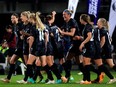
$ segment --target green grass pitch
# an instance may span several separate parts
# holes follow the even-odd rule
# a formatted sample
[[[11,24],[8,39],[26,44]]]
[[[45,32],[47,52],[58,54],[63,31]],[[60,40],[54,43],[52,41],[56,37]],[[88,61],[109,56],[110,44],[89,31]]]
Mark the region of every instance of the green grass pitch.
[[[77,72],[78,71],[72,71],[71,73],[74,78],[74,80],[69,82],[69,83],[55,84],[48,84],[42,83],[28,84],[19,84],[15,82],[18,80],[24,79],[22,78],[25,76],[21,75],[12,76],[11,82],[9,83],[4,83],[0,81],[0,87],[116,87],[116,83],[112,84],[106,84],[109,80],[109,79],[105,74],[104,81],[100,84],[91,84],[87,85],[81,84],[77,84],[76,82],[81,80],[82,79],[82,75],[78,75]],[[96,74],[91,72],[91,78],[92,80],[96,78]],[[5,76],[7,75],[0,75],[0,79],[3,78],[7,77]],[[116,72],[112,72],[114,71],[110,72],[116,77]],[[46,74],[43,74],[44,78],[45,80],[46,78]],[[54,78],[56,79],[55,75]],[[64,73],[63,74],[64,76]]]

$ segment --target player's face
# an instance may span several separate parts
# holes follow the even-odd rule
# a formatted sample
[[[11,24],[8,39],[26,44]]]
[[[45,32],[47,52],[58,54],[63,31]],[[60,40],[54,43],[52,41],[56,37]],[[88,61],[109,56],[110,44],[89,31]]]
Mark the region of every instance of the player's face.
[[[20,18],[22,22],[26,22],[28,20],[27,17],[21,14],[21,17]]]
[[[63,12],[63,15],[64,21],[68,21],[70,19],[70,15],[65,12]]]
[[[34,23],[34,19],[33,18],[29,18],[29,22],[33,24]]]
[[[101,28],[102,24],[100,20],[100,18],[97,22],[98,29],[99,28]]]
[[[14,25],[18,20],[18,18],[16,16],[12,15],[11,17],[11,21]]]

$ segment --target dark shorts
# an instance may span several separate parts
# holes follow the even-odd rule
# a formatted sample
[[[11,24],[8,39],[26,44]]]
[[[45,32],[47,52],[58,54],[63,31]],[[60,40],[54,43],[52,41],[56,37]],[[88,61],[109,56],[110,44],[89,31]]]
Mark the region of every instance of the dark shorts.
[[[110,46],[109,47],[103,48],[102,51],[102,58],[105,59],[111,59],[112,58],[111,53],[112,55],[112,50]]]
[[[72,43],[68,42],[70,43],[64,43],[64,55],[65,57],[71,48],[72,46]]]
[[[46,56],[53,55],[53,48],[51,44],[52,43],[48,43],[47,45]]]
[[[13,53],[14,55],[15,49],[16,48],[9,48],[7,52],[9,52],[6,54],[10,57],[12,57]]]
[[[81,45],[76,44],[78,45],[73,45],[69,52],[72,53],[76,54],[75,55],[75,56],[79,56],[81,53],[79,49],[79,46]]]
[[[95,46],[95,54],[94,59],[101,59],[101,54],[102,50],[100,46],[100,44],[96,45]]]
[[[95,46],[93,42],[88,43],[90,44],[87,43],[85,46],[85,52],[83,54],[84,57],[93,58],[94,58],[95,52]]]
[[[80,44],[78,42],[77,44],[73,44],[70,48],[68,53],[67,53],[66,57],[68,60],[74,58],[79,58],[79,54],[80,56],[82,54],[79,49]]]
[[[23,43],[23,55],[29,55],[29,44],[25,43],[24,45]]]
[[[45,43],[44,45],[44,43],[40,43],[36,45],[33,45],[31,49],[31,54],[37,56],[41,56],[46,55]]]
[[[62,42],[63,41],[56,43],[56,47],[53,47],[54,51],[54,57],[60,59],[64,58],[64,46]]]
[[[22,58],[23,58],[23,48],[16,48],[14,54]]]

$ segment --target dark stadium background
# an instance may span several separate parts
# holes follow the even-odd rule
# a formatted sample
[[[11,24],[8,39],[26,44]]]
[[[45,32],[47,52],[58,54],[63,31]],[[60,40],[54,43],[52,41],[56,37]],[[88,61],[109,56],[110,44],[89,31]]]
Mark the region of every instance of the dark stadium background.
[[[62,25],[63,21],[62,15],[62,11],[68,7],[68,0],[0,0],[0,7],[1,5],[0,10],[0,43],[2,39],[2,37],[4,34],[5,30],[5,26],[9,24],[11,24],[10,18],[11,14],[15,12],[19,14],[21,13],[21,11],[27,10],[34,11],[32,12],[38,11],[42,12],[42,16],[43,14],[44,16],[48,14],[54,10],[57,12],[55,23],[57,25],[60,27]],[[107,19],[107,21],[109,17],[109,13],[111,0],[101,0],[101,3],[98,15],[98,17],[103,17]],[[79,18],[80,14],[85,13],[87,13],[88,8],[86,7],[88,6],[87,3],[88,0],[79,0],[78,7],[76,13],[75,18],[78,22],[79,26],[79,28],[82,28],[79,22]],[[20,5],[20,8],[19,5],[20,4],[27,5],[28,3],[29,7],[30,8],[26,7],[26,9],[24,8],[25,7]]]

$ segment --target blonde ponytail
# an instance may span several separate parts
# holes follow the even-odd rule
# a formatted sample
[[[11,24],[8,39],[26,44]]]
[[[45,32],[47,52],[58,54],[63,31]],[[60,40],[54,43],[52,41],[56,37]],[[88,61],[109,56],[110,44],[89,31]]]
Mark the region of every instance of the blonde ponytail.
[[[105,30],[106,28],[109,32],[109,26],[108,21],[104,18],[99,18],[101,22],[103,27],[105,27]]]
[[[36,29],[40,28],[42,30],[46,29],[45,28],[45,27],[41,20],[39,16],[40,14],[40,12],[36,12]]]
[[[30,11],[23,11],[21,14],[27,17],[28,20],[30,16]]]

